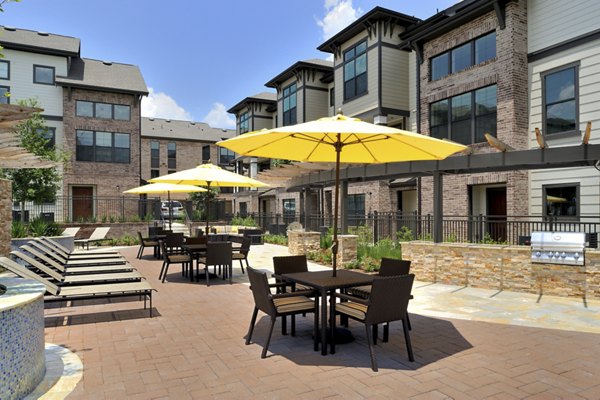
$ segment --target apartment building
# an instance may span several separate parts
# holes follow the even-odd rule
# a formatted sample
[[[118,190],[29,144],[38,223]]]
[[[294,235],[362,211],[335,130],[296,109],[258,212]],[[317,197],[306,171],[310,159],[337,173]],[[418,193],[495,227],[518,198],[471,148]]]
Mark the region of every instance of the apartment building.
[[[600,90],[600,3],[591,1],[577,1],[573,2],[528,0],[527,4],[528,10],[527,26],[528,32],[527,50],[528,54],[529,94],[529,145],[533,148],[539,146],[534,133],[535,127],[540,130],[547,146],[554,147],[580,144],[588,122],[592,122],[592,133],[590,143],[599,143],[600,107],[597,102]],[[530,194],[528,204],[531,215],[550,216],[560,219],[587,222],[597,221],[588,217],[600,215],[600,172],[591,166],[578,168],[537,170],[529,173]]]
[[[0,34],[0,43],[5,49],[5,58],[0,61],[0,69],[2,73],[3,91],[11,91],[7,101],[15,102],[22,99],[35,98],[44,110],[42,115],[50,129],[50,139],[70,156],[62,172],[62,187],[59,195],[68,196],[72,200],[63,206],[68,208],[69,219],[88,218],[106,213],[93,198],[107,196],[119,196],[122,190],[139,185],[140,163],[140,137],[141,98],[148,93],[144,80],[138,66],[90,59],[80,57],[80,39],[48,33],[7,27],[2,27]]]

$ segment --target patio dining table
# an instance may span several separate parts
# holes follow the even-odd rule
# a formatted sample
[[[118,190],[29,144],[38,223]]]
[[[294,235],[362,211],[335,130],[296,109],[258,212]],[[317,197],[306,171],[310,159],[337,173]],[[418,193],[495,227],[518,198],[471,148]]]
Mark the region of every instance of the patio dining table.
[[[294,283],[298,283],[318,290],[320,294],[320,314],[321,330],[320,334],[321,350],[321,355],[327,355],[327,335],[328,329],[327,325],[328,321],[327,316],[327,296],[336,290],[372,284],[374,276],[346,270],[337,270],[337,276],[334,277],[331,270],[325,270],[323,271],[316,271],[289,273],[273,276]],[[330,353],[334,353],[333,345]]]

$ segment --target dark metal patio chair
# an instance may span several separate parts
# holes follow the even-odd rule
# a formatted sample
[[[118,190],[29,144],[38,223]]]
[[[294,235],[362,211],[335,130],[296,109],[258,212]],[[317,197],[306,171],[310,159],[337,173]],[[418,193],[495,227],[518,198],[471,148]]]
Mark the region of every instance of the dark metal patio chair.
[[[216,272],[216,267],[223,268],[223,278],[229,277],[229,283],[232,284],[232,246],[231,242],[207,242],[207,248],[206,255],[198,258],[198,264],[204,264],[204,268],[207,286],[210,285],[209,267],[213,266]]]
[[[251,242],[251,238],[244,237],[241,241],[241,246],[238,251],[234,252],[232,255],[233,260],[239,260],[242,272],[244,274],[244,267],[243,262],[245,262],[247,267],[249,267],[248,256],[250,250]]]
[[[315,338],[318,337],[318,322],[317,301],[304,296],[302,292],[271,294],[271,288],[279,286],[282,284],[269,284],[267,278],[266,273],[258,271],[249,266],[247,270],[255,305],[248,332],[246,339],[246,345],[250,345],[259,309],[270,317],[270,324],[269,333],[265,345],[260,357],[265,359],[272,335],[275,322],[277,317],[312,312],[315,316],[314,321],[313,334]],[[292,336],[295,336],[295,330],[292,326]],[[317,345],[315,340],[315,351]]]
[[[161,240],[160,243],[163,259],[163,264],[159,275],[159,279],[163,278],[162,279],[163,284],[164,283],[168,270],[169,266],[172,264],[182,264],[182,274],[183,276],[188,269],[192,274],[192,267],[191,265],[192,261],[191,256],[187,253],[183,253],[179,250],[176,249],[176,246],[170,246],[167,244],[167,240]]]
[[[363,299],[341,293],[333,294],[344,301],[337,304],[333,298],[330,305],[331,309],[331,334],[335,335],[335,314],[339,314],[358,321],[365,324],[367,340],[369,347],[371,361],[373,372],[378,370],[371,332],[373,327],[379,324],[401,320],[402,322],[408,356],[410,361],[414,360],[407,319],[407,309],[414,280],[414,274],[387,277],[379,277],[374,279],[369,299]],[[332,354],[335,350],[335,340],[332,340]]]
[[[140,242],[140,246],[137,254],[137,258],[140,259],[142,258],[144,249],[147,247],[152,247],[154,251],[154,256],[156,257],[158,253],[158,250],[159,242],[147,237],[145,239],[142,235],[142,233],[138,231],[138,235]]]

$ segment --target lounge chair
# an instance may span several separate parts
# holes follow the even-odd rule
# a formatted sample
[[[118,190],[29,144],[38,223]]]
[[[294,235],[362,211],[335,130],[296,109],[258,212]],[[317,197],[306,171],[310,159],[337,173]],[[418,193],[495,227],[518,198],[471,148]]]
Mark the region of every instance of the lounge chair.
[[[25,267],[31,270],[34,268],[53,279],[58,286],[70,284],[90,284],[124,282],[130,282],[141,281],[143,277],[140,273],[134,270],[126,272],[119,271],[111,273],[102,273],[68,274],[59,271],[19,251],[11,251],[11,255],[13,259],[21,264],[25,263],[30,267]]]
[[[118,258],[123,256],[120,253],[115,251],[109,252],[96,252],[92,251],[70,252],[66,249],[56,246],[57,243],[54,243],[51,239],[42,237],[43,238],[35,238],[33,239],[45,248],[56,253],[65,259],[97,259]]]
[[[80,229],[80,227],[67,227],[69,228],[65,228],[62,233],[63,236],[73,236],[74,236],[74,238]]]
[[[85,239],[76,239],[74,244],[80,244],[83,249],[84,245],[88,251],[90,243],[97,243],[105,239],[107,234],[111,227],[97,227],[92,233],[89,238]]]
[[[135,282],[104,284],[79,286],[73,285],[61,287],[10,259],[6,257],[0,257],[0,265],[10,271],[23,278],[35,280],[45,285],[48,295],[44,297],[44,302],[71,301],[93,299],[119,297],[130,297],[132,296],[143,297],[144,301],[144,309],[146,309],[146,300],[149,300],[150,307],[149,312],[152,318],[152,293],[154,290],[148,282]]]
[[[126,264],[127,261],[121,256],[108,258],[79,259],[67,259],[63,257],[55,251],[46,247],[41,243],[37,241],[31,241],[27,243],[39,251],[49,256],[57,261],[61,264],[68,267],[81,266],[106,265],[119,264]]]
[[[117,264],[110,263],[106,264],[99,263],[95,264],[69,264],[57,259],[58,257],[53,257],[44,251],[40,251],[40,249],[29,245],[21,245],[20,249],[27,252],[37,259],[54,268],[60,272],[74,274],[80,273],[103,272],[130,271],[134,269],[129,263]]]
[[[105,258],[117,256],[122,256],[119,252],[115,250],[104,250],[100,251],[96,250],[92,250],[88,251],[84,250],[80,250],[72,251],[67,248],[54,239],[47,237],[38,237],[33,239],[43,243],[46,247],[50,248],[60,254],[65,258],[78,257],[80,258],[93,256],[94,257],[105,257]]]

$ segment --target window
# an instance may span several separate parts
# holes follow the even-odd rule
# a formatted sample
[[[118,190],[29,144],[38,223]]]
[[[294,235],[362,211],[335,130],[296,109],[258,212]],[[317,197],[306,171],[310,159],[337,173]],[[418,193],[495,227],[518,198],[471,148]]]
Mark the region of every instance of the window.
[[[346,202],[350,225],[358,225],[364,223],[365,211],[365,194],[355,194],[353,195],[348,195]]]
[[[152,179],[160,176],[159,170],[157,169],[151,169],[150,174],[150,179]]]
[[[34,72],[33,83],[54,85],[55,69],[54,67],[37,65],[33,65]]]
[[[86,117],[104,119],[109,119],[129,121],[130,119],[130,106],[106,103],[100,103],[88,101],[78,100],[76,102],[76,115],[79,117]]]
[[[430,59],[430,72],[432,81],[442,78],[452,73],[456,73],[474,65],[477,65],[495,57],[496,57],[496,32],[494,31],[485,35],[465,43],[455,48],[438,55]]]
[[[367,93],[367,42],[363,41],[344,53],[344,99],[349,100]]]
[[[578,65],[572,65],[568,67],[542,74],[542,81],[543,103],[544,134],[548,135],[558,133],[573,132],[577,131],[578,121]]]
[[[112,119],[112,106],[111,104],[103,103],[94,103],[94,106],[95,118],[104,119]]]
[[[157,141],[151,141],[150,145],[151,151],[151,168],[159,168],[160,164],[160,149],[159,142]]]
[[[285,214],[295,214],[296,210],[296,208],[295,199],[284,199],[282,200],[283,212]]]
[[[6,86],[0,86],[0,104],[9,104],[10,102],[9,91],[10,93],[10,87]]]
[[[284,126],[296,124],[297,120],[297,112],[296,114],[297,106],[297,98],[296,93],[297,87],[295,83],[283,89],[283,124]]]
[[[219,165],[228,165],[234,161],[235,157],[235,153],[232,151],[228,149],[221,147],[219,147]]]
[[[430,104],[430,133],[432,137],[441,138],[447,138],[463,144],[481,143],[485,141],[484,134],[487,133],[496,137],[497,129],[497,85],[492,85],[436,102]]]
[[[4,79],[6,80],[10,79],[10,62],[6,60],[0,60],[0,79]]]
[[[241,217],[244,218],[247,216],[248,211],[248,203],[246,202],[240,202],[239,205],[239,212]]]
[[[37,131],[40,136],[41,137],[47,141],[45,144],[45,148],[50,149],[54,148],[55,146],[55,132],[56,128],[50,127],[44,127],[46,128],[41,128],[37,130]]]
[[[249,131],[249,115],[246,111],[246,113],[243,113],[240,117],[240,126],[239,124],[240,130],[240,134],[245,133]]]
[[[130,119],[130,106],[126,105],[114,105],[113,108],[114,112],[113,112],[115,121],[116,120],[120,120],[129,121]]]
[[[203,163],[207,163],[210,162],[210,145],[206,145],[202,147],[202,161]]]
[[[335,90],[333,87],[329,89],[329,105],[330,107],[334,107],[335,105]]]
[[[169,142],[167,145],[168,166],[169,170],[176,170],[176,143],[174,142]]]
[[[561,217],[575,219],[579,217],[579,201],[580,195],[578,183],[573,183],[571,184],[549,185],[544,185],[542,189],[544,202],[544,215],[546,216]]]
[[[76,115],[82,117],[93,117],[94,115],[94,104],[93,102],[83,101],[78,101],[80,100],[76,101]]]
[[[90,161],[116,163],[130,163],[130,135],[123,133],[116,133],[100,131],[97,132],[84,130],[76,130],[76,161]]]

